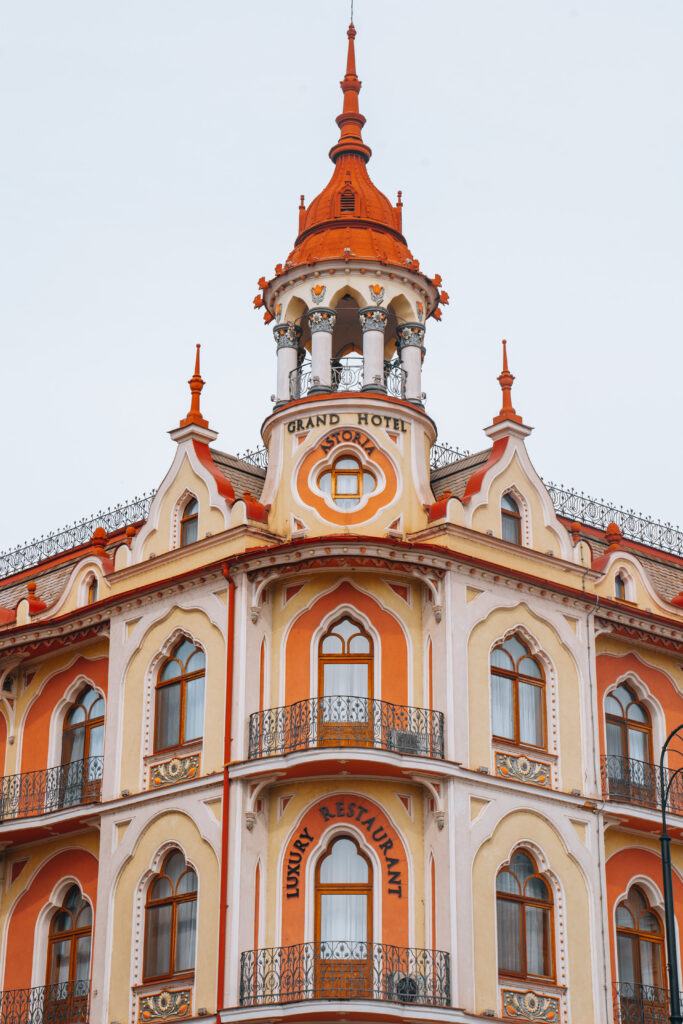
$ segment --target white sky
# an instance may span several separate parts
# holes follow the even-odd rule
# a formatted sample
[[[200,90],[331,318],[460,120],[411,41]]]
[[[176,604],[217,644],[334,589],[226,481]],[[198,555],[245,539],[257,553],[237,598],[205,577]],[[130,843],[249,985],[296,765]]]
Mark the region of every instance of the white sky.
[[[0,318],[2,357],[0,550],[159,485],[173,455],[167,432],[187,410],[195,341],[202,342],[203,410],[220,434],[217,446],[232,453],[257,445],[276,377],[273,334],[251,306],[258,278],[286,258],[296,236],[298,196],[315,197],[332,174],[326,151],[336,139],[349,10],[348,0],[106,0],[5,0],[0,16]],[[683,3],[674,0],[356,0],[357,56],[373,181],[392,198],[403,189],[405,235],[426,273],[440,272],[452,300],[441,324],[428,323],[424,386],[442,439],[476,451],[487,443],[481,431],[499,407],[500,338],[508,338],[516,409],[536,428],[527,445],[542,476],[683,525],[681,465],[683,162]]]

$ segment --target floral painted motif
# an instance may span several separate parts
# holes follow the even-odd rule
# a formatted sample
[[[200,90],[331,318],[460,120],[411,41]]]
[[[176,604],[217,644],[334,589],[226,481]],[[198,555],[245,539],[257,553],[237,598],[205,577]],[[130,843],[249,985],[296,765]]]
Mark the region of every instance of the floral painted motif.
[[[309,311],[308,316],[309,325],[312,333],[320,331],[330,333],[333,331],[336,320],[336,313],[331,309],[323,308]]]
[[[377,284],[371,284],[369,287],[371,301],[376,305],[380,305],[383,299],[385,288]]]
[[[508,990],[503,990],[502,994],[503,1006],[503,1013],[506,1018],[515,1020],[541,1022],[552,1022],[556,1024],[560,1019],[560,1009],[559,998],[538,994],[531,991],[523,992]]]
[[[359,317],[363,333],[370,330],[384,331],[387,321],[387,311],[382,308],[375,308],[367,307],[359,311]]]
[[[138,1022],[158,1022],[176,1020],[190,1016],[191,1008],[191,988],[173,991],[165,990],[159,993],[140,997]]]
[[[324,300],[325,295],[326,291],[326,286],[321,284],[315,284],[311,289],[311,294],[312,300],[316,305],[320,305]]]
[[[200,762],[199,754],[194,754],[181,758],[175,757],[168,761],[152,765],[150,769],[150,782],[153,789],[194,778],[199,774]]]
[[[500,776],[514,780],[546,787],[550,787],[550,766],[546,763],[529,759],[523,755],[518,756],[496,752],[496,773]]]

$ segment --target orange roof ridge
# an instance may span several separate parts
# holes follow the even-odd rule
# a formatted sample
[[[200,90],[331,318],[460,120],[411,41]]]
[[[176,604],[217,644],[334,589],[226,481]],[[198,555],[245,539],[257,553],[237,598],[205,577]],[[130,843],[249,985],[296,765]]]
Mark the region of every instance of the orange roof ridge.
[[[497,378],[501,388],[502,394],[502,404],[499,415],[493,418],[493,424],[505,421],[512,421],[522,424],[522,418],[516,413],[511,401],[511,391],[512,385],[515,379],[514,375],[509,371],[507,357],[507,343],[504,338],[502,342],[503,350],[503,368],[501,373]]]
[[[202,417],[200,407],[200,395],[205,383],[200,374],[200,344],[196,344],[196,354],[194,374],[188,382],[191,393],[191,407],[186,417],[180,421],[180,428],[192,424],[200,426],[204,428],[208,428],[209,424],[207,420]]]

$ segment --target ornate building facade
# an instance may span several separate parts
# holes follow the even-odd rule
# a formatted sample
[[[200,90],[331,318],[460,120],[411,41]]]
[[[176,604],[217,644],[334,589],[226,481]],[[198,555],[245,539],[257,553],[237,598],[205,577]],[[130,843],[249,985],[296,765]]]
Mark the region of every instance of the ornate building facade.
[[[5,1024],[212,1021],[442,1021],[663,1022],[667,1016],[657,781],[653,766],[664,738],[683,715],[683,537],[543,483],[524,446],[530,429],[512,406],[512,378],[503,348],[502,403],[480,452],[470,456],[441,445],[424,401],[422,370],[432,325],[448,300],[438,276],[426,276],[403,237],[401,198],[392,205],[369,178],[351,25],[332,180],[308,206],[301,203],[295,247],[255,298],[275,336],[276,395],[262,427],[264,448],[241,458],[222,453],[199,403],[203,384],[197,355],[189,412],[171,432],[176,454],[154,495],[0,559],[0,750],[4,765],[0,794],[0,1020]],[[683,908],[683,792],[672,789],[674,900]]]

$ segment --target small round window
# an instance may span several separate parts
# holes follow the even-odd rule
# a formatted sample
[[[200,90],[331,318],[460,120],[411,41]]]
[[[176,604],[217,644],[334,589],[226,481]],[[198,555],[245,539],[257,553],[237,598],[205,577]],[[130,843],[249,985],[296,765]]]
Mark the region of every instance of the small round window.
[[[330,495],[334,503],[341,509],[350,509],[358,505],[362,498],[374,492],[376,485],[375,477],[370,473],[363,470],[358,460],[350,456],[341,456],[333,465],[331,470],[323,473],[318,480],[318,486],[323,493]]]

